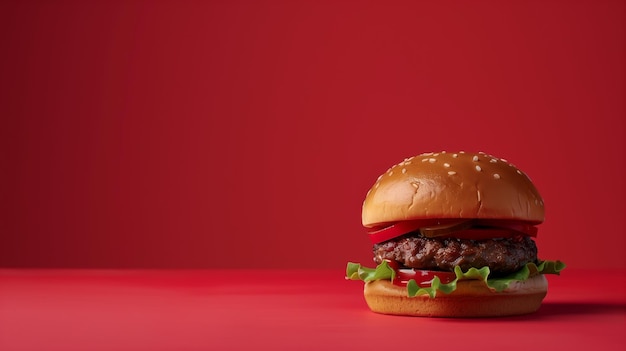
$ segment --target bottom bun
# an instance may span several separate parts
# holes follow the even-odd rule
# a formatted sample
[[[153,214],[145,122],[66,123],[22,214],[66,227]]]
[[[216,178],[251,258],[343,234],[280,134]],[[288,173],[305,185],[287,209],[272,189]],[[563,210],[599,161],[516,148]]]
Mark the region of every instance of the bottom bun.
[[[523,281],[517,281],[510,284],[508,288],[501,292],[493,292],[480,280],[466,280],[458,282],[456,290],[449,294],[438,292],[436,298],[430,298],[427,294],[408,298],[406,287],[396,285],[387,280],[372,281],[365,284],[364,292],[365,300],[372,311],[385,314],[432,317],[494,317],[527,314],[537,311],[547,293],[548,284],[546,278],[541,274]]]

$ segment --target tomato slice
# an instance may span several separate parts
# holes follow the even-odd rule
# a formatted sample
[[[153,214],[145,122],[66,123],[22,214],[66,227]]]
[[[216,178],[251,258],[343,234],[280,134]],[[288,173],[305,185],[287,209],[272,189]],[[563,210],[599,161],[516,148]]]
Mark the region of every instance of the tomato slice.
[[[382,229],[372,230],[368,231],[369,237],[374,244],[383,242],[413,231],[418,229],[422,225],[418,222],[414,221],[406,221],[402,222],[399,222],[383,228]]]
[[[420,287],[430,287],[433,279],[436,277],[440,278],[441,283],[447,284],[456,279],[455,273],[451,272],[437,271],[427,270],[423,270],[408,268],[401,268],[396,270],[396,278],[394,281],[395,285],[406,286],[410,279],[414,279]]]
[[[368,229],[369,238],[374,244],[383,242],[408,233],[415,231],[420,228],[425,227],[429,227],[454,223],[468,221],[461,219],[427,219],[423,220],[419,220],[403,221],[391,224],[385,227],[379,227]]]
[[[429,219],[427,220],[418,220],[398,222],[382,228],[373,228],[368,231],[369,237],[373,244],[377,244],[420,229],[425,236],[430,237],[469,239],[478,240],[496,238],[508,238],[521,235],[533,237],[537,237],[537,228],[534,223],[511,220],[483,219]]]

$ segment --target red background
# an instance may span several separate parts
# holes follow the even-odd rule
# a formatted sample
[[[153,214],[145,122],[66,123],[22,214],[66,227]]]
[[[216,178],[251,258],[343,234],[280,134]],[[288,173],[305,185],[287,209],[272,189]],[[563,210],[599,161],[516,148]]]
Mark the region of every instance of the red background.
[[[527,315],[495,318],[451,319],[398,317],[372,313],[364,303],[362,282],[345,282],[340,268],[324,270],[294,270],[258,269],[244,277],[248,270],[218,269],[199,270],[65,269],[0,269],[0,348],[4,351],[52,351],[147,350],[151,351],[184,350],[194,351],[205,350],[401,350],[407,348],[407,334],[419,343],[419,349],[461,349],[465,351],[482,351],[506,345],[506,351],[551,350],[624,350],[626,320],[626,270],[618,274],[603,270],[566,269],[561,276],[548,275],[549,291],[538,312]],[[591,289],[581,289],[581,277],[591,276],[598,282],[611,282]]]
[[[537,238],[541,258],[562,259],[574,268],[626,267],[624,234],[625,195],[624,92],[625,1],[477,1],[413,2],[313,1],[3,1],[0,7],[0,265],[7,267],[267,267],[333,268],[343,266],[347,260],[371,262],[371,247],[360,226],[361,201],[379,174],[403,158],[426,151],[454,150],[483,151],[508,159],[530,175],[544,197],[548,216]]]

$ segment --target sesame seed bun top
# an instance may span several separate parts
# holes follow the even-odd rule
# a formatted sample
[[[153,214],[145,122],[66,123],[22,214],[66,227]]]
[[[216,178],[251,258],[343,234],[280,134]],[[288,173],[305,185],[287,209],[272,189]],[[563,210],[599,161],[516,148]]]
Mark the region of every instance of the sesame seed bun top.
[[[468,218],[520,220],[536,224],[544,221],[544,203],[539,193],[528,176],[506,160],[483,153],[447,152],[426,153],[406,159],[390,168],[380,176],[368,193],[363,204],[362,219],[363,226],[370,227],[407,220],[438,218]]]

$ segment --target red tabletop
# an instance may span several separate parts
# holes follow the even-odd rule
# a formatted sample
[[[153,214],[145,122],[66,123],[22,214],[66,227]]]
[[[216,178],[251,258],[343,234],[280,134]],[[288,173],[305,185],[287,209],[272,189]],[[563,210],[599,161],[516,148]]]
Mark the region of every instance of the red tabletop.
[[[540,310],[533,315],[490,319],[436,319],[388,316],[371,313],[362,298],[362,283],[344,280],[342,271],[263,270],[0,270],[0,350],[268,350],[272,349],[299,350],[345,349],[364,350],[429,349],[440,345],[442,350],[460,347],[464,350],[481,350],[504,347],[508,350],[586,349],[606,346],[611,349],[624,349],[626,330],[626,271],[591,272],[568,269],[559,277],[549,275],[549,292]]]

